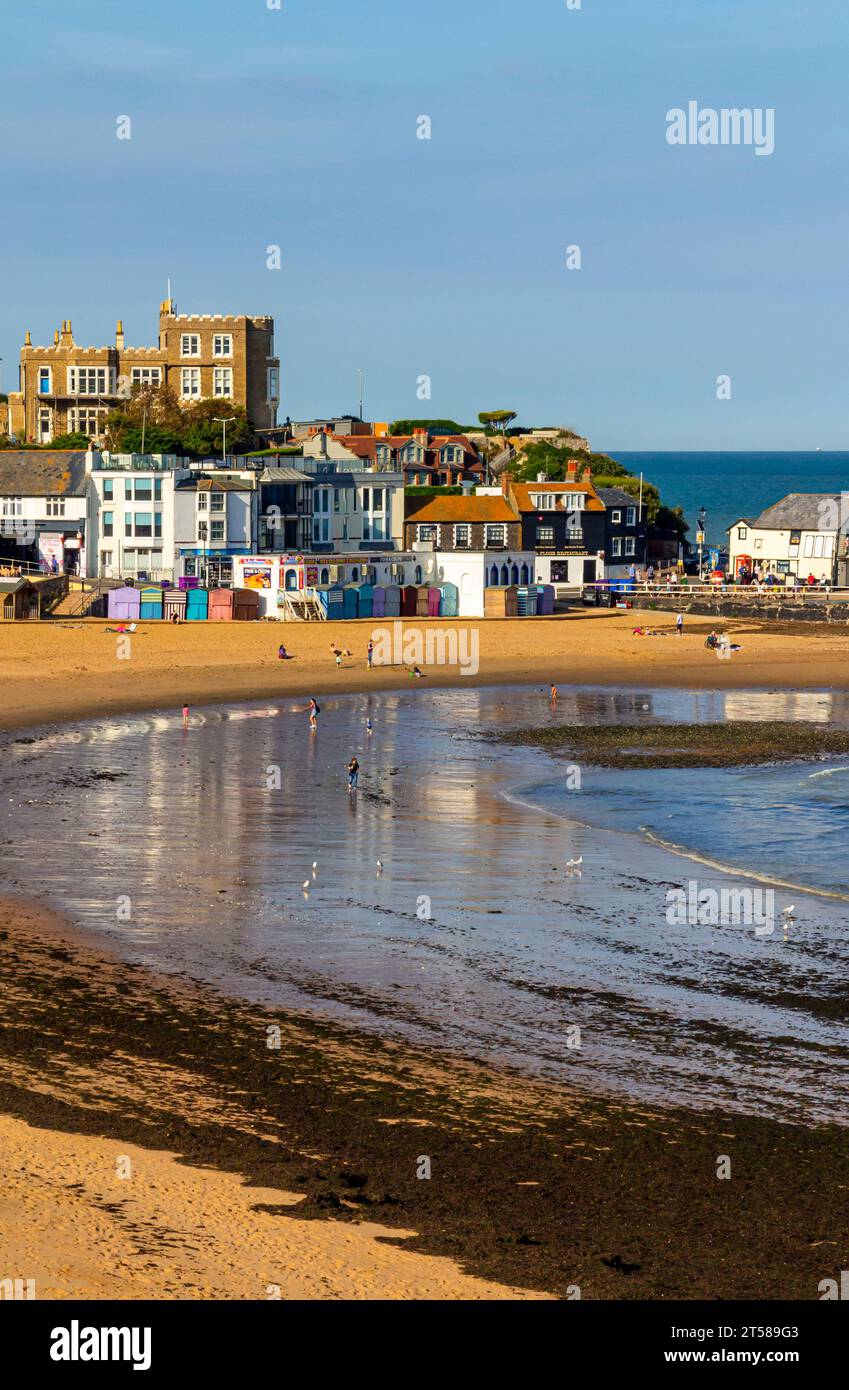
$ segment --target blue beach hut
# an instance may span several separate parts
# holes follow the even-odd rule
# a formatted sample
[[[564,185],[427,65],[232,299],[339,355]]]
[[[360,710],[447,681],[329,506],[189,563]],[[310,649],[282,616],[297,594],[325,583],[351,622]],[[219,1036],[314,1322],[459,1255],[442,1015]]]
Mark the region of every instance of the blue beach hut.
[[[208,616],[208,605],[209,595],[207,590],[202,588],[187,589],[186,615],[186,621],[206,621]]]
[[[360,618],[371,618],[373,615],[373,606],[374,586],[368,583],[362,583],[359,588],[357,606],[357,616]]]
[[[446,582],[441,586],[442,592],[442,617],[458,617],[459,593],[458,586],[450,582]]]

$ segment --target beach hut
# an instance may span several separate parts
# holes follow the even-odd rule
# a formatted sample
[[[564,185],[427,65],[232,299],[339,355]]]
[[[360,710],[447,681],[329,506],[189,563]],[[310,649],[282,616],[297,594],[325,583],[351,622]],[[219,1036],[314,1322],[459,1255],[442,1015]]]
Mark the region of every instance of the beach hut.
[[[187,591],[186,621],[207,621],[209,596],[207,589],[197,588],[192,588]]]
[[[140,596],[140,619],[163,619],[163,592],[160,584],[151,584],[142,586],[139,592]]]
[[[233,617],[233,597],[234,591],[230,589],[216,588],[209,591],[207,618],[211,621],[230,621]]]
[[[171,621],[176,614],[180,620],[185,620],[186,614],[186,591],[178,588],[172,588],[165,591],[163,597],[163,615],[166,620]]]
[[[535,587],[534,589],[524,586],[518,588],[517,593],[518,616],[522,617],[529,616],[536,616],[537,612],[537,593]]]
[[[362,583],[359,588],[357,610],[357,616],[360,618],[371,618],[373,615],[373,606],[374,586],[369,583]]]
[[[329,587],[327,601],[328,605],[327,612],[328,619],[333,620],[337,620],[342,618],[344,613],[344,591],[342,585],[336,584]]]
[[[514,586],[489,586],[484,591],[485,617],[514,617],[518,615],[518,589]]]
[[[240,587],[232,590],[233,600],[232,617],[234,621],[254,621],[259,619],[260,613],[260,591]]]
[[[415,610],[416,616],[423,617],[427,617],[429,613],[429,586],[425,585],[419,585],[416,591],[416,606]]]
[[[373,588],[372,601],[372,616],[376,618],[383,618],[386,614],[386,589],[380,585]]]
[[[343,586],[343,611],[342,616],[346,619],[354,619],[358,616],[357,609],[358,601],[359,585],[354,583],[350,583]]]
[[[413,617],[417,615],[417,611],[418,589],[412,585],[404,587],[401,591],[401,615],[407,617]]]
[[[110,590],[108,596],[108,619],[127,620],[138,620],[140,616],[140,591],[130,586],[126,586]]]
[[[459,603],[459,593],[458,586],[449,582],[442,584],[442,604],[441,608],[442,616],[447,617],[454,617],[458,616]]]
[[[549,584],[536,584],[537,596],[537,614],[546,616],[552,615],[554,611],[555,593],[554,585]]]
[[[435,586],[431,586],[428,591],[428,617],[439,617],[441,613],[442,594],[440,589]]]
[[[324,584],[315,587],[313,591],[317,601],[321,606],[326,619],[328,615],[328,602],[329,584]]]
[[[0,616],[4,620],[38,620],[40,616],[40,597],[38,587],[24,577],[10,577],[0,580]]]
[[[397,618],[401,616],[403,591],[400,585],[388,585],[385,590],[385,616],[391,618]]]

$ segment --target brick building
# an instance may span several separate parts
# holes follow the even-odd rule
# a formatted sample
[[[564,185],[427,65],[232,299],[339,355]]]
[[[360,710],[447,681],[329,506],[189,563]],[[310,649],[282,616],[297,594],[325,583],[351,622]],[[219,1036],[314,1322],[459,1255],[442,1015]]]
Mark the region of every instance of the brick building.
[[[102,441],[106,414],[138,386],[168,386],[184,405],[215,397],[244,407],[254,428],[274,427],[279,395],[279,360],[274,354],[274,323],[271,317],[178,314],[173,300],[165,300],[160,307],[158,345],[154,347],[127,347],[122,322],[118,320],[114,345],[103,347],[82,347],[74,341],[71,320],[65,320],[50,346],[34,346],[28,331],[20,355],[19,391],[9,395],[10,431],[20,440],[44,445],[59,435],[80,431],[96,441]]]

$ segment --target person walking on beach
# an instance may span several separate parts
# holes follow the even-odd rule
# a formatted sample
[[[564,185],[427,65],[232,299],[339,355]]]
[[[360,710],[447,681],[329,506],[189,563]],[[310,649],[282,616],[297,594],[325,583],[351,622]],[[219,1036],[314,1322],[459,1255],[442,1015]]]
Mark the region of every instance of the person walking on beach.
[[[557,699],[558,695],[558,691],[557,687],[554,683],[550,683],[550,700],[552,704],[556,704]]]
[[[368,736],[371,736],[373,732],[373,725],[372,721],[369,716],[366,721],[366,732]]]
[[[309,727],[312,732],[317,731],[317,718],[320,713],[320,706],[312,696],[309,702]]]
[[[184,704],[182,711],[183,726],[186,730],[189,726],[189,708],[187,704]]]
[[[683,636],[683,629],[684,621],[683,614],[679,612],[676,618],[676,630],[679,637]]]
[[[349,791],[357,790],[359,767],[359,763],[356,756],[352,756],[348,764],[348,779]]]
[[[373,664],[373,655],[374,645],[372,640],[369,640],[367,648],[367,669],[371,671]]]

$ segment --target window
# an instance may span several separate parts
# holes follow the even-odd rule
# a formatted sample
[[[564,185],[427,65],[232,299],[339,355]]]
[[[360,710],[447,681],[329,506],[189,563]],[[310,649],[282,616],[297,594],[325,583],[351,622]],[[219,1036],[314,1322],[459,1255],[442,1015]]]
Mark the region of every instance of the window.
[[[162,479],[157,477],[154,481],[154,499],[157,501],[161,501],[162,497]]]
[[[232,368],[217,367],[213,369],[213,396],[228,398],[232,396]]]
[[[279,369],[276,367],[270,367],[267,373],[267,398],[269,403],[276,403],[279,399]]]
[[[204,492],[199,492],[197,496],[197,507],[198,511],[205,511],[208,507],[208,493]]]
[[[626,525],[630,527],[636,525],[636,519],[637,509],[634,507],[629,507],[626,511]]]
[[[87,367],[69,366],[68,371],[68,390],[71,395],[91,396],[106,395],[114,392],[114,383],[112,370],[106,367]]]
[[[2,517],[18,517],[22,516],[22,498],[11,496],[2,498]]]
[[[232,336],[229,334],[217,334],[213,336],[213,357],[232,357]]]
[[[225,497],[223,493],[219,492],[212,492],[210,495],[210,511],[220,513],[225,510]]]
[[[50,442],[52,435],[52,412],[50,408],[39,408],[37,428],[39,442],[43,443]]]
[[[132,524],[133,520],[132,513],[125,512],[124,517],[124,527],[125,535],[131,537],[133,533],[132,530]]]
[[[634,537],[627,537],[625,540],[625,555],[632,557],[636,555],[636,542]]]
[[[580,511],[585,509],[586,503],[586,495],[582,494],[568,493],[564,496],[565,509],[569,511]]]
[[[46,513],[48,517],[64,517],[65,513],[65,499],[62,497],[50,497],[46,499]]]
[[[133,480],[130,478],[125,478],[124,483],[124,501],[132,500],[133,496]]]
[[[196,357],[200,356],[200,339],[198,334],[181,334],[181,344],[180,355],[183,357]]]
[[[211,540],[214,544],[216,542],[223,543],[225,536],[225,523],[223,519],[216,519],[211,521]]]
[[[554,530],[553,526],[545,525],[537,525],[536,534],[536,544],[549,546],[554,544]]]
[[[102,512],[102,532],[104,538],[111,538],[114,533],[114,514],[111,510]]]
[[[134,533],[136,537],[150,537],[153,533],[153,517],[151,513],[141,512],[136,512],[134,518]]]
[[[382,487],[363,488],[363,540],[383,541],[387,538],[385,513],[388,490]]]
[[[82,433],[89,437],[101,435],[105,410],[79,407],[68,411],[68,431]]]
[[[44,367],[40,367],[38,373],[38,393],[46,395],[52,394],[52,369],[48,366]]]
[[[136,479],[134,487],[134,496],[135,500],[149,501],[152,500],[152,481],[149,477],[144,479]]]
[[[200,397],[201,391],[201,373],[199,368],[181,368],[181,395],[183,399]]]
[[[114,480],[111,478],[107,478],[103,480],[103,496],[104,500],[113,500],[113,486]]]
[[[812,535],[808,535],[805,540],[804,549],[804,557],[813,557],[813,544],[814,538]]]
[[[435,544],[438,542],[438,526],[431,524],[418,524],[416,527],[416,542]]]
[[[543,494],[536,494],[531,496],[532,504],[539,510],[554,510],[556,501],[556,494],[552,493],[545,493]]]
[[[455,525],[454,530],[454,542],[455,548],[468,548],[471,544],[471,527],[468,523]]]
[[[317,543],[328,543],[330,540],[330,521],[329,516],[318,517],[314,515],[313,522],[313,541]]]
[[[617,557],[621,557],[622,553],[622,539],[618,537],[612,539],[612,556]]]
[[[748,532],[746,527],[738,527],[737,532],[737,536],[738,540],[745,541],[747,538]]]
[[[209,524],[207,520],[199,518],[197,530],[198,536],[198,541],[205,543],[208,538],[209,528]]]
[[[161,367],[132,367],[130,375],[131,379],[131,384],[145,386],[159,386],[161,383]]]
[[[616,509],[611,512],[611,523],[616,525],[621,524],[622,516],[621,510]]]
[[[494,546],[502,546],[506,544],[506,526],[503,524],[487,524],[485,528],[485,544],[487,547]]]

